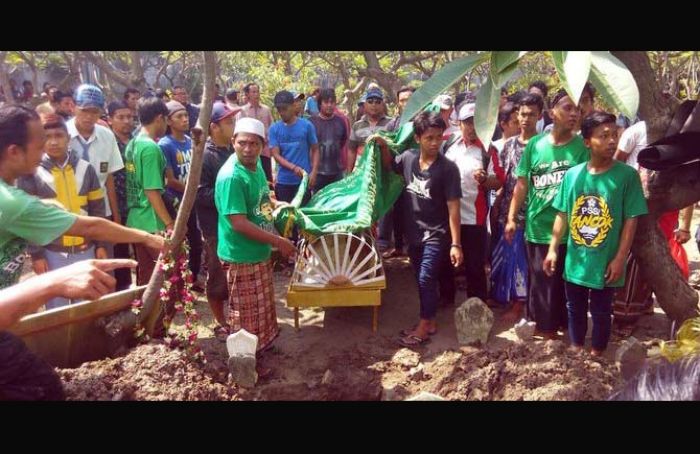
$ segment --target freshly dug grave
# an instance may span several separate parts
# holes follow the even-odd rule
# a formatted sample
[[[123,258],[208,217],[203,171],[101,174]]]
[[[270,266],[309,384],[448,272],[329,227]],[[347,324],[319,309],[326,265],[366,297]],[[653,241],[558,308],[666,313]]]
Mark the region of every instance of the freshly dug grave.
[[[382,354],[381,341],[370,348],[366,345],[339,355],[331,355],[312,368],[303,365],[304,361],[283,355],[274,354],[265,362],[275,370],[274,379],[262,381],[252,390],[240,390],[227,382],[227,368],[221,357],[208,355],[208,363],[203,365],[188,360],[183,351],[170,349],[162,344],[154,343],[139,346],[122,357],[87,363],[76,369],[59,370],[69,400],[386,400],[401,400],[425,390],[449,400],[606,400],[623,382],[615,364],[609,360],[571,353],[561,341],[538,342],[514,344],[499,350],[468,348],[447,351],[430,358],[422,358],[420,354],[406,349],[394,350],[393,355]]]
[[[390,385],[391,393],[396,398],[402,398],[423,391],[428,391],[450,400],[606,400],[623,382],[616,365],[608,360],[570,352],[561,340],[521,344],[514,344],[503,350],[494,351],[482,350],[449,351],[439,355],[421,371],[411,369],[408,380]]]
[[[63,382],[67,400],[235,400],[237,396],[237,387],[227,385],[227,370],[225,364],[219,360],[201,364],[188,360],[184,351],[169,348],[161,343],[153,341],[130,350],[125,356],[86,363],[75,369],[56,369]]]

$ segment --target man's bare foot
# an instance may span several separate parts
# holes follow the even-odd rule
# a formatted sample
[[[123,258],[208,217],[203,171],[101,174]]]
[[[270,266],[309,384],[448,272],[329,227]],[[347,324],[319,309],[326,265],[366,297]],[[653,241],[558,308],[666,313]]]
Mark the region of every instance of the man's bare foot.
[[[597,349],[592,349],[590,353],[592,357],[600,357],[602,356],[604,352],[603,351],[595,350]]]
[[[583,346],[575,345],[573,344],[569,346],[568,350],[573,353],[577,354],[581,354],[583,352],[584,348]]]

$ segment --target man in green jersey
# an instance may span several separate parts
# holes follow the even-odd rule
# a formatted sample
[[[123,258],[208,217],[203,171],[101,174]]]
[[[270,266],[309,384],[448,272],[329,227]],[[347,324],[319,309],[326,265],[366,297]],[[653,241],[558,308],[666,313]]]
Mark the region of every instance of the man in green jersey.
[[[573,167],[566,172],[552,206],[558,211],[547,256],[543,263],[543,271],[549,275],[553,275],[561,256],[557,253],[558,245],[569,228],[564,275],[567,303],[569,335],[574,350],[583,349],[586,334],[589,303],[593,323],[592,336],[592,354],[598,356],[605,350],[610,336],[612,321],[612,303],[615,289],[624,285],[626,261],[633,240],[637,222],[637,217],[647,213],[647,207],[638,173],[634,168],[613,159],[618,141],[618,131],[615,115],[603,112],[593,112],[583,120],[581,130],[586,146],[592,151],[590,161]]]
[[[551,276],[544,273],[541,264],[547,253],[553,225],[557,210],[551,206],[566,170],[589,159],[589,152],[580,136],[575,133],[581,111],[563,88],[553,96],[550,110],[554,123],[551,133],[543,133],[531,138],[525,148],[515,173],[518,178],[511,202],[504,234],[507,241],[511,242],[517,227],[517,213],[527,197],[528,203],[527,207],[525,235],[530,279],[529,288],[528,316],[536,322],[537,334],[547,339],[555,338],[557,330],[567,325],[564,285],[562,277],[563,263],[559,263],[557,268]],[[563,257],[566,252],[566,245],[560,245],[558,253]]]

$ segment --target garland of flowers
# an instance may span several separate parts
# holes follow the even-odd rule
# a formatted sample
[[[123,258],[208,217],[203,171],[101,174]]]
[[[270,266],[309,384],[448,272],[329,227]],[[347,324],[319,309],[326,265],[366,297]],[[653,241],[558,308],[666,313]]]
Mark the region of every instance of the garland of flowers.
[[[189,245],[185,239],[181,244],[177,254],[170,249],[163,257],[160,266],[164,276],[163,284],[159,292],[161,308],[166,315],[163,320],[163,324],[166,330],[165,343],[172,348],[183,348],[191,359],[207,362],[203,352],[197,344],[197,328],[199,324],[199,316],[194,306],[195,299],[192,294],[191,289],[193,281],[193,277],[189,267]],[[175,314],[184,312],[185,320],[185,332],[176,332],[170,329],[174,315],[168,315],[168,306],[175,308]],[[134,327],[134,335],[139,342],[148,342],[149,336],[145,333],[145,329],[139,321]],[[139,315],[144,303],[139,298],[131,302],[131,310],[135,315]],[[167,238],[171,238],[171,232],[168,232]]]

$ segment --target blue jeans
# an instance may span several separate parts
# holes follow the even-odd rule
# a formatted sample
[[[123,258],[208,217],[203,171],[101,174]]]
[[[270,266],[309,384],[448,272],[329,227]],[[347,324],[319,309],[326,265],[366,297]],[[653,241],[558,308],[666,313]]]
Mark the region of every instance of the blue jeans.
[[[78,262],[95,258],[95,248],[94,245],[83,251],[77,251],[72,253],[56,252],[44,249],[45,259],[46,259],[49,271],[70,265]],[[61,297],[55,297],[46,302],[46,309],[48,310],[80,302],[80,300],[72,300]]]
[[[569,336],[572,343],[577,346],[583,346],[585,342],[585,337],[587,330],[587,317],[590,297],[590,309],[592,320],[592,348],[598,351],[602,351],[606,348],[611,335],[612,317],[612,305],[615,288],[608,287],[601,289],[593,289],[568,282],[565,282],[565,288],[567,303]]]
[[[413,245],[409,245],[408,252],[417,282],[419,291],[420,307],[420,319],[431,320],[435,318],[440,299],[454,302],[455,289],[449,254],[449,243],[443,242],[441,243],[433,243]]]

